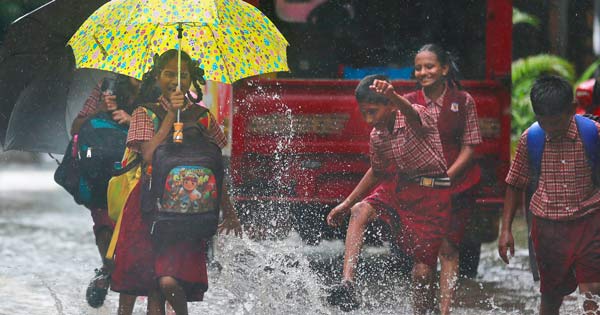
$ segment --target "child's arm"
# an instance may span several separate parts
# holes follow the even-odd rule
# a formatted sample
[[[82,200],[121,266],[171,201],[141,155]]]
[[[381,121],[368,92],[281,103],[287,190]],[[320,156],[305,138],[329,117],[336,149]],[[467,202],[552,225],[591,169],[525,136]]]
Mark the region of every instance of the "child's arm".
[[[524,190],[511,185],[508,185],[505,197],[502,221],[501,232],[498,242],[498,252],[503,261],[507,264],[509,263],[508,251],[510,251],[511,256],[514,256],[514,241],[512,233],[512,223],[517,209],[523,202],[522,198]]]
[[[415,123],[419,125],[422,124],[420,115],[418,113],[413,107],[411,103],[407,99],[396,93],[392,84],[386,81],[382,80],[374,80],[373,84],[369,87],[374,91],[384,95],[394,104],[395,104],[405,118],[407,123]]]
[[[327,222],[329,226],[335,227],[339,226],[344,218],[349,212],[352,206],[355,204],[368,192],[379,182],[379,178],[378,178],[370,167],[361,180],[347,198],[330,212],[327,217]]]
[[[153,154],[157,147],[167,139],[171,134],[171,128],[176,118],[176,114],[169,109],[159,129],[150,140],[141,143],[141,152],[144,162],[151,164],[152,162]]]
[[[141,146],[141,151],[143,159],[146,163],[151,163],[152,161],[153,154],[156,148],[168,138],[171,134],[171,128],[176,119],[177,110],[183,108],[185,101],[185,97],[178,87],[176,91],[171,94],[170,99],[167,103],[168,110],[166,115],[163,120],[159,129],[150,140],[142,143]]]
[[[454,180],[456,176],[462,173],[472,160],[474,155],[475,150],[473,145],[462,145],[458,156],[455,161],[448,169],[447,173],[451,180]]]

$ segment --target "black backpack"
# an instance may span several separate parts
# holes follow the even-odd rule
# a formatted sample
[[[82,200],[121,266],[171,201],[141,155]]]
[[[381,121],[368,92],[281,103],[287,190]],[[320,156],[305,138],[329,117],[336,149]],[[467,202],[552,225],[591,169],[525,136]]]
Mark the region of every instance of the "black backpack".
[[[68,146],[62,161],[54,174],[55,181],[64,188],[73,196],[76,203],[84,205],[89,208],[107,208],[107,192],[108,182],[115,172],[115,163],[120,163],[125,149],[128,127],[121,125],[114,121],[109,113],[102,112],[92,116],[83,123],[78,134],[74,135]]]
[[[155,243],[162,244],[168,244],[181,240],[198,240],[208,238],[216,234],[219,216],[224,172],[222,153],[218,145],[207,135],[206,128],[200,121],[208,116],[208,110],[202,106],[193,105],[181,113],[181,120],[184,124],[183,131],[184,136],[183,143],[173,143],[172,138],[157,147],[153,155],[151,175],[143,171],[141,199],[143,213],[152,215],[151,235]],[[147,110],[153,112],[161,122],[167,112],[158,104],[143,105]]]

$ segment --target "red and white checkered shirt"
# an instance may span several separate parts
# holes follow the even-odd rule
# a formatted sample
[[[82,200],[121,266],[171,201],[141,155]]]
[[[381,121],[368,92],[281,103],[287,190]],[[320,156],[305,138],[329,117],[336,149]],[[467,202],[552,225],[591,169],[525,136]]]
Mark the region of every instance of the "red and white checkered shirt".
[[[144,110],[144,109],[138,106],[133,113],[131,120],[127,138],[127,146],[136,152],[140,152],[140,147],[142,142],[149,141],[153,137],[155,133],[153,121],[151,119]],[[207,134],[212,137],[220,148],[224,148],[227,144],[227,139],[226,137],[220,128],[214,116],[208,111],[209,121],[209,125],[207,130]],[[166,104],[168,104],[168,100],[162,96],[158,100],[164,109],[167,110]],[[201,104],[193,104],[189,106],[204,106]]]
[[[552,138],[546,137],[541,164],[541,171],[537,189],[532,197],[530,207],[533,214],[539,217],[554,220],[569,220],[581,217],[594,211],[600,209],[600,189],[593,185],[590,166],[587,159],[581,138],[580,138],[575,120],[572,118],[566,135],[558,138]],[[527,139],[528,129],[521,136],[515,156],[505,182],[520,189],[526,189],[530,180],[530,176],[527,146]],[[595,124],[600,131],[600,124]]]
[[[88,117],[96,113],[100,106],[101,96],[102,94],[101,87],[103,80],[101,80],[94,88],[93,90],[86,100],[82,109],[78,114],[76,118],[83,118]]]
[[[415,178],[421,176],[446,176],[446,164],[443,156],[441,143],[435,119],[427,113],[426,108],[420,105],[414,104],[413,107],[419,115],[421,120],[421,126],[412,126],[405,122],[405,118],[398,110],[394,126],[391,134],[388,129],[380,130],[374,128],[371,132],[370,137],[370,152],[371,166],[374,172],[379,176],[385,173],[387,168],[394,163],[397,171],[408,179]]]
[[[482,143],[482,139],[479,126],[477,113],[475,103],[473,97],[469,93],[465,93],[466,97],[465,110],[466,108],[465,124],[462,136],[462,145],[477,145]],[[441,110],[444,103],[444,98],[446,94],[447,88],[446,88],[440,97],[434,101],[428,98],[424,92],[422,93],[425,97],[426,105],[429,113],[438,121]]]

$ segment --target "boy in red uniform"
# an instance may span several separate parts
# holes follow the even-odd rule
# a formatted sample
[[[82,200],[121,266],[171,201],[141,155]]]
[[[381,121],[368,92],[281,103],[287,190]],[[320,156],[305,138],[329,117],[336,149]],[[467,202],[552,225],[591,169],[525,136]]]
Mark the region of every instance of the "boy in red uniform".
[[[531,89],[531,101],[537,120],[545,135],[542,140],[544,145],[536,186],[531,197],[529,208],[533,215],[531,233],[541,280],[540,287],[541,294],[540,315],[558,314],[564,296],[569,295],[579,286],[580,292],[589,298],[600,293],[600,210],[600,189],[594,184],[592,168],[588,160],[582,137],[580,117],[574,117],[575,110],[572,88],[568,82],[556,76],[539,78]],[[531,138],[527,136],[537,126],[532,126],[521,136],[514,159],[506,179],[508,186],[506,194],[501,233],[499,240],[499,255],[505,263],[509,264],[508,251],[514,256],[514,241],[511,230],[512,221],[517,208],[521,205],[523,192],[528,185],[535,181],[530,152]],[[598,306],[593,299],[587,299],[583,305],[586,314],[597,313]],[[587,121],[597,128],[592,135],[600,129],[599,123]]]
[[[396,241],[413,257],[415,263],[412,272],[414,286],[413,290],[415,313],[423,314],[431,302],[426,299],[436,265],[438,253],[442,240],[446,235],[449,223],[450,203],[449,180],[446,173],[446,163],[443,156],[441,143],[435,120],[429,115],[424,107],[410,104],[407,100],[395,92],[393,87],[385,76],[373,75],[363,78],[356,89],[355,94],[361,113],[368,124],[373,127],[370,137],[371,167],[350,195],[328,214],[327,223],[332,226],[339,226],[345,217],[350,214],[350,222],[347,231],[342,283],[334,288],[328,299],[329,303],[336,305],[347,311],[359,306],[355,294],[354,277],[358,257],[363,244],[363,235],[367,225],[376,219],[381,219],[391,227],[396,237]],[[361,201],[362,197],[374,188],[373,192]]]

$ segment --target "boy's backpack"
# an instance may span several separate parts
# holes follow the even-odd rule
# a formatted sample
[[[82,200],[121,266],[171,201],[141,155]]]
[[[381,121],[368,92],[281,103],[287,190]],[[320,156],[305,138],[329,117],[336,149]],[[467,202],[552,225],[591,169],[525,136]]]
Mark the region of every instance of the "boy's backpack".
[[[68,146],[62,162],[57,169],[54,175],[55,181],[69,192],[78,204],[82,204],[89,208],[107,208],[107,185],[114,172],[115,162],[120,164],[125,148],[128,128],[115,122],[109,113],[102,112],[88,118],[81,127],[79,133],[73,137]]]
[[[528,162],[530,173],[530,181],[526,191],[526,195],[525,204],[527,209],[526,215],[529,231],[531,228],[531,212],[529,209],[531,198],[537,189],[540,175],[541,175],[541,164],[545,141],[545,132],[536,121],[528,130],[527,141]],[[579,135],[583,143],[585,154],[588,162],[592,170],[592,178],[595,185],[600,185],[600,180],[598,171],[600,144],[597,127],[594,121],[581,115],[575,115],[575,119]],[[530,265],[533,275],[535,281],[539,280],[539,274],[535,258],[535,254],[531,237],[529,237],[529,247]]]
[[[206,133],[208,110],[201,106],[194,105],[181,113],[181,120],[184,124],[183,130],[184,138],[183,143],[173,143],[172,138],[157,147],[153,155],[151,173],[146,172],[142,174],[142,190],[141,195],[143,212],[152,214],[153,219],[151,234],[154,241],[159,244],[166,244],[181,240],[196,240],[208,238],[216,234],[220,209],[221,190],[224,176],[224,170],[221,150]],[[164,119],[166,112],[159,104],[143,105],[151,117],[155,117],[155,131],[160,126],[160,122]]]

